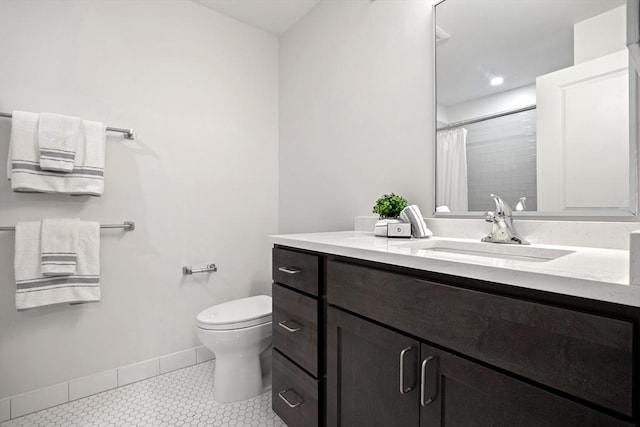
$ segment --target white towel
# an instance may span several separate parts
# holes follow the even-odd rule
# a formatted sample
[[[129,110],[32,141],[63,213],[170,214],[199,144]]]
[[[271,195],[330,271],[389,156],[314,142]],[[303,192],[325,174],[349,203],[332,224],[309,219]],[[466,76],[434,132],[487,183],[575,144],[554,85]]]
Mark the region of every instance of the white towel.
[[[404,208],[400,213],[399,217],[406,222],[410,222],[412,230],[412,235],[417,238],[431,237],[434,234],[427,227],[421,213],[417,205],[411,205]]]
[[[7,179],[12,180],[12,158],[14,155],[14,151],[16,151],[16,156],[26,152],[26,156],[31,156],[30,146],[35,150],[37,146],[38,130],[39,115],[35,113],[19,111],[12,111],[11,130],[7,160]]]
[[[82,121],[76,152],[74,168],[71,173],[60,173],[42,170],[39,165],[38,128],[38,114],[14,111],[13,114],[9,156],[8,176],[12,183],[12,190],[18,192],[38,192],[101,196],[104,190],[104,170],[106,127],[102,123],[86,121]]]
[[[14,264],[16,287],[16,309],[21,310],[54,304],[65,303],[94,302],[100,300],[100,263],[99,259],[100,247],[100,232],[98,223],[81,221],[79,227],[77,269],[76,274],[70,276],[54,277],[44,277],[41,272],[40,259],[40,245],[41,221],[17,222],[16,229],[15,255]]]
[[[78,117],[67,116],[49,113],[41,113],[39,121],[38,132],[39,154],[39,164],[41,169],[56,172],[69,173],[73,171],[74,167],[76,149],[81,123],[81,119]]]
[[[41,231],[41,269],[43,276],[68,276],[76,273],[78,242],[79,219],[75,218],[73,219],[43,219]]]

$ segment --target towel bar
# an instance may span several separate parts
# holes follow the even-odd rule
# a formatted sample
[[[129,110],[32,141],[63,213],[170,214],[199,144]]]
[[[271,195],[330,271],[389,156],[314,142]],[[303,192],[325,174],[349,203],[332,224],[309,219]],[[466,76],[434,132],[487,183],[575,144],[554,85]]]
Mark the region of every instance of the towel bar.
[[[134,140],[135,138],[135,133],[133,129],[129,129],[110,127],[106,127],[106,130],[112,132],[116,132],[123,133],[125,138],[127,139]],[[0,112],[0,117],[12,118],[12,114],[10,113],[6,113]]]
[[[112,229],[116,228],[120,229],[124,229],[124,231],[131,231],[135,230],[135,223],[132,221],[126,221],[122,224],[101,224],[100,227],[102,229]],[[5,227],[0,227],[0,231],[15,231],[15,226],[3,226]]]

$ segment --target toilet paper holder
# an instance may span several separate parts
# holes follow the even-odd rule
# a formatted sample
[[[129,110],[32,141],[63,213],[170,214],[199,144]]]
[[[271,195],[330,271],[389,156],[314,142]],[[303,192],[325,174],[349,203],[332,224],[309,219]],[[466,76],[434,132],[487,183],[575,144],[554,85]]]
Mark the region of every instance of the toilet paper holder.
[[[182,270],[184,275],[191,275],[195,273],[200,273],[217,272],[217,268],[215,264],[212,263],[207,265],[205,268],[199,269],[195,269],[195,270],[189,265],[183,266]]]

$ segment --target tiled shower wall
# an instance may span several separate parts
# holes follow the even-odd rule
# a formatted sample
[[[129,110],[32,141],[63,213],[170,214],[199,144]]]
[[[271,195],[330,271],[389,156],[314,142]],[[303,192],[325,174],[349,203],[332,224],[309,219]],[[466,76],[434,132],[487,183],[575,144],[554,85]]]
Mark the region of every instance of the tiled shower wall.
[[[495,193],[512,206],[523,196],[527,197],[526,203],[527,211],[537,211],[536,172],[536,110],[530,110],[465,126],[467,130],[467,163],[469,211],[482,211],[495,210],[495,205],[489,195]]]

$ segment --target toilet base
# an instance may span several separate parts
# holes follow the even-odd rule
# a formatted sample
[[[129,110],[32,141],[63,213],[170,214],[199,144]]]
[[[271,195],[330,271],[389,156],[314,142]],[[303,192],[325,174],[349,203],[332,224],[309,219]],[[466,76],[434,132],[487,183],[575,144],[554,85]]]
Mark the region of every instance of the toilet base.
[[[259,358],[253,358],[253,360],[245,360],[240,365],[237,360],[231,360],[224,357],[216,357],[216,363],[214,375],[213,393],[213,397],[217,402],[226,403],[249,399],[263,393],[262,375]]]
[[[213,393],[214,400],[221,403],[227,403],[249,399],[257,396],[271,389],[271,375],[272,347],[270,346],[257,357],[247,354],[240,354],[235,353],[229,357],[225,357],[225,355],[217,356],[214,374]]]
[[[270,369],[270,363],[264,364],[265,370],[261,365],[262,356],[267,353],[271,354],[271,341],[272,323],[269,322],[244,328],[215,330],[197,327],[197,334],[202,344],[213,352],[216,360],[215,364],[213,388],[213,397],[217,402],[226,403],[244,400],[260,395],[264,390],[264,380],[268,380],[268,376]]]

